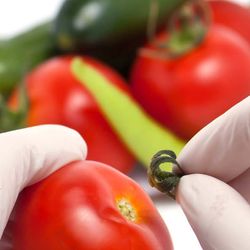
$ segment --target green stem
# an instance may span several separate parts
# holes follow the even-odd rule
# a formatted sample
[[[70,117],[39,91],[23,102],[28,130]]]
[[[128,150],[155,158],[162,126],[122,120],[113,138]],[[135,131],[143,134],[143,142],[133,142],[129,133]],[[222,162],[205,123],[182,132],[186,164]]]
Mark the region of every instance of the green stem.
[[[199,46],[205,38],[211,22],[211,16],[210,9],[206,1],[202,0],[188,0],[174,12],[169,19],[167,23],[167,33],[168,35],[166,39],[160,42],[156,40],[155,44],[154,44],[157,51],[152,52],[151,49],[146,48],[141,51],[146,52],[150,56],[160,56],[164,55],[168,58],[175,58],[180,57],[188,53]]]
[[[176,159],[176,155],[173,151],[169,150],[161,150],[154,155],[151,161],[150,167],[148,169],[148,179],[151,186],[156,188],[160,191],[164,193],[166,193],[171,197],[175,199],[175,194],[176,188],[180,180],[180,179],[184,174],[184,173],[181,168]],[[170,170],[166,170],[166,168],[162,167],[162,165],[167,163],[171,163],[172,169]],[[173,167],[175,166],[176,168]]]
[[[74,75],[90,92],[97,102],[101,111],[108,121],[113,129],[127,146],[139,161],[146,166],[149,166],[152,156],[158,151],[170,148],[178,153],[183,147],[185,143],[175,136],[169,131],[161,126],[156,122],[146,113],[143,110],[132,97],[123,92],[112,84],[110,84],[108,79],[91,66],[89,65],[79,58],[75,58],[72,63],[72,71]]]

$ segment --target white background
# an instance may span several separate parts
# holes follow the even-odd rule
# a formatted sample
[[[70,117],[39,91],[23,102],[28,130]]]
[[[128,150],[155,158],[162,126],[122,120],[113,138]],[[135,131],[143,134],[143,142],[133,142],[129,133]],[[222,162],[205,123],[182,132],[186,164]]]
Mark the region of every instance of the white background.
[[[10,37],[40,22],[53,18],[56,14],[62,0],[45,0],[41,1],[27,0],[0,0],[0,38]],[[139,167],[132,173],[132,177],[136,179],[146,190],[151,196],[168,227],[172,237],[175,249],[176,250],[202,250],[180,207],[176,203],[165,196],[150,188],[146,180],[146,174],[144,169]],[[250,3],[250,0],[234,0],[239,3],[244,4]]]

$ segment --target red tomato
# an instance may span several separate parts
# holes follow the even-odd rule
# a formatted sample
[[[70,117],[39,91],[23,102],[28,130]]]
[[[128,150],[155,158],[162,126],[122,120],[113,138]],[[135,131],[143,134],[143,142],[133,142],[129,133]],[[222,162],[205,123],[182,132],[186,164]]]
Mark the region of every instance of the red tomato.
[[[66,166],[57,171],[39,183],[25,189],[20,195],[16,205],[13,234],[14,250],[100,250],[134,249],[153,250],[169,250],[173,249],[171,238],[164,222],[148,196],[137,183],[130,178],[118,171],[104,164],[93,161],[77,161]]]
[[[250,43],[250,30],[249,26],[250,22],[250,9],[234,2],[230,1],[217,0],[213,0],[208,2],[212,10],[212,19],[215,23],[223,25],[232,29],[237,32],[242,36]]]
[[[210,29],[204,41],[197,47],[185,55],[178,58],[161,58],[154,56],[149,56],[142,53],[138,55],[132,70],[131,77],[132,92],[142,105],[149,113],[163,124],[176,132],[176,134],[185,139],[189,139],[202,128],[233,105],[249,95],[250,91],[250,53],[249,46],[245,40],[236,33],[222,26],[217,25],[213,25]],[[163,32],[156,40],[164,40],[167,36]],[[148,46],[154,51],[158,51],[154,44]]]
[[[113,166],[125,173],[127,173],[135,163],[135,159],[111,129],[109,125],[100,112],[97,104],[84,86],[77,80],[73,76],[70,70],[70,64],[73,57],[65,56],[48,60],[31,72],[26,79],[28,96],[30,105],[27,120],[27,126],[32,126],[42,124],[61,124],[77,130],[83,137],[86,141],[88,146],[88,159],[99,161]],[[116,72],[99,62],[90,58],[84,57],[83,59],[88,63],[92,65],[104,74],[111,82],[119,87],[124,91],[129,94],[127,86],[124,81]],[[12,106],[16,106],[16,96],[13,96],[10,102]]]

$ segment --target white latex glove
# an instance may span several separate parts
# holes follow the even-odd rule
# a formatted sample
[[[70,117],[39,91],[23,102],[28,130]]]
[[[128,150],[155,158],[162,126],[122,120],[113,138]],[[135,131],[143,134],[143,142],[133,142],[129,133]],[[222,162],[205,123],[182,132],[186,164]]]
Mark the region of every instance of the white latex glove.
[[[250,200],[250,97],[248,97],[211,123],[194,136],[179,155],[177,160],[180,164],[185,173],[191,174],[181,178],[177,191],[177,199],[188,219],[203,248],[207,250],[213,249],[220,250],[250,250],[250,208],[249,204]]]
[[[1,250],[11,249],[10,242],[10,236],[5,228],[18,195],[23,188],[29,185],[36,183],[64,165],[73,161],[78,160],[85,159],[87,150],[85,142],[77,132],[69,128],[58,125],[43,125],[29,128],[28,128],[0,134],[0,238],[2,238],[0,245]],[[11,221],[9,221],[9,226],[11,226]]]

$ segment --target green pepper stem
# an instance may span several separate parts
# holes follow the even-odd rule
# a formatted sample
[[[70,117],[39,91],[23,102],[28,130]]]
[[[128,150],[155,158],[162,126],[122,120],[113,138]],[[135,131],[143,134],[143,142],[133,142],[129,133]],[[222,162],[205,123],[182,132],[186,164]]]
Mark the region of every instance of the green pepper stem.
[[[183,5],[182,8],[179,8],[170,20],[168,24],[169,26],[168,28],[169,38],[167,42],[167,48],[171,57],[176,57],[181,56],[189,52],[198,46],[203,41],[206,36],[208,28],[210,24],[210,20],[209,9],[207,4],[205,4],[203,0],[192,0]]]
[[[149,166],[152,156],[158,151],[165,148],[170,148],[178,153],[183,147],[185,143],[155,121],[146,113],[145,113],[140,105],[130,96],[119,89],[93,67],[89,65],[79,58],[75,58],[72,63],[72,70],[73,74],[89,91],[95,99],[99,106],[100,110],[109,123],[110,125],[120,138],[140,162],[145,166]]]
[[[148,173],[148,179],[151,186],[156,188],[160,191],[164,193],[166,193],[171,197],[175,199],[175,191],[180,179],[184,174],[184,173],[181,168],[176,159],[176,155],[173,151],[169,150],[161,150],[154,155],[151,161],[150,168],[149,166]],[[160,166],[165,163],[169,163],[173,164],[171,170],[167,170],[166,168]],[[174,166],[178,167],[176,168],[178,169],[174,169]]]

